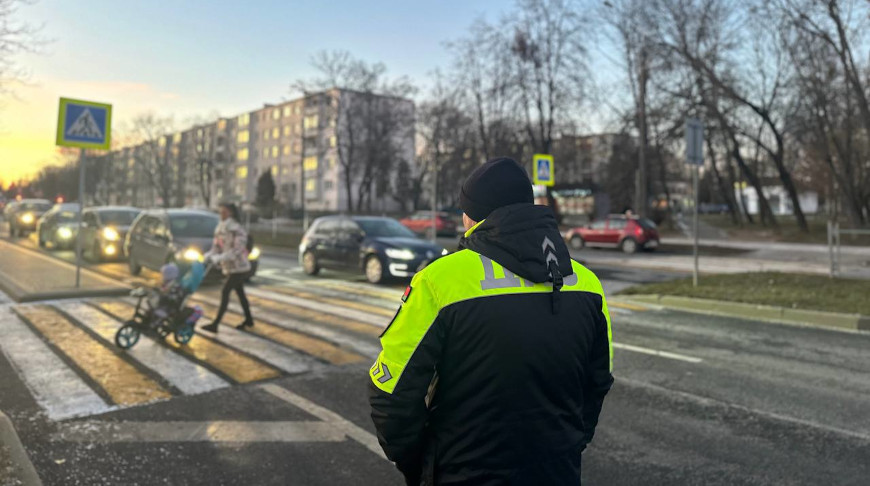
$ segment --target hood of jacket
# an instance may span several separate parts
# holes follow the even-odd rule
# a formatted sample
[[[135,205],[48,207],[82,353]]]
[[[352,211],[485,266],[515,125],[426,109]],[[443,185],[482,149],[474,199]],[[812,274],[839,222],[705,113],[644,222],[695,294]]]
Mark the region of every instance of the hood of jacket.
[[[483,221],[467,232],[460,242],[460,248],[467,248],[491,259],[517,275],[536,283],[541,283],[551,281],[550,261],[557,264],[562,277],[566,277],[574,273],[568,249],[559,231],[555,216],[549,207],[524,203],[500,207],[494,211]]]

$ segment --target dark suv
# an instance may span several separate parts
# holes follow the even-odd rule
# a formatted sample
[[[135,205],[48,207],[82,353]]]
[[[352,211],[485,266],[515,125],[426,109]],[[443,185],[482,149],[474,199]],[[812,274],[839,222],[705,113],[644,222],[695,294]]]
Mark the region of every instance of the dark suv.
[[[299,249],[300,262],[306,274],[315,275],[323,268],[362,271],[370,282],[379,283],[390,277],[410,277],[429,263],[448,252],[444,248],[420,239],[411,231],[394,219],[379,217],[354,217],[330,216],[317,219],[303,237]]]

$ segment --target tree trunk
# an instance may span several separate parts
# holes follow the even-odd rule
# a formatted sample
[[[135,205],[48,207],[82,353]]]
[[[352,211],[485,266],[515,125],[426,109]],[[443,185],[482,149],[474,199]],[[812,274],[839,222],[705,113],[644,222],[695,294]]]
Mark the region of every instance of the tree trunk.
[[[721,175],[717,166],[716,153],[712,141],[712,137],[708,137],[706,141],[709,156],[711,164],[711,169],[715,179],[716,179],[719,190],[728,207],[732,220],[735,225],[740,225],[740,221],[733,195],[733,185],[730,191],[727,183]]]

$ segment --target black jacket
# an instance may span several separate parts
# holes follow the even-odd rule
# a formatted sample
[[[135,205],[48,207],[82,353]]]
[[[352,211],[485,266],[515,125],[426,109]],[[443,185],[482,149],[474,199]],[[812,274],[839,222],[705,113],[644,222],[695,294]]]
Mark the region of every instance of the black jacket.
[[[381,338],[383,350],[370,371],[372,416],[386,454],[405,475],[408,484],[479,485],[578,485],[580,480],[580,453],[592,439],[605,395],[613,383],[610,321],[600,281],[587,269],[570,259],[550,208],[520,203],[497,210],[463,237],[460,251],[438,260],[415,276],[396,316]]]

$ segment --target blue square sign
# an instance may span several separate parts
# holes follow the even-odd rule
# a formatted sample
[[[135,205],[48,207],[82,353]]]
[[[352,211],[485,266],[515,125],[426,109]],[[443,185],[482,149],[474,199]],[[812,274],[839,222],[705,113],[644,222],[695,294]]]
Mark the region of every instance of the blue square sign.
[[[86,101],[61,98],[59,112],[57,134],[57,145],[90,149],[101,149],[106,150],[110,149],[111,113],[112,109],[111,105]]]

